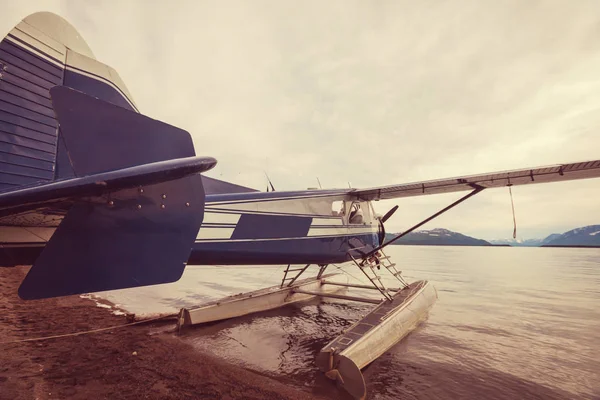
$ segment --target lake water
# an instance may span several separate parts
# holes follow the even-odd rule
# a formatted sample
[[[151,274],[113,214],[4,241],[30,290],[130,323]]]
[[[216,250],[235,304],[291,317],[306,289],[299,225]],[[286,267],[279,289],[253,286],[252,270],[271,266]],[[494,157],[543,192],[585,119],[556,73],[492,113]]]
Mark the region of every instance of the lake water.
[[[370,399],[600,399],[600,249],[590,249],[390,246],[388,254],[401,267],[408,282],[421,279],[430,280],[436,287],[439,298],[426,321],[407,337],[363,371]],[[371,305],[338,301],[303,304],[187,330],[182,338],[201,350],[208,351],[259,372],[332,398],[348,398],[315,368],[314,359],[324,345],[371,309]],[[188,307],[231,294],[279,284],[284,266],[271,267],[188,267],[182,279],[173,284],[103,293],[104,297],[134,313],[176,312],[182,307]],[[355,266],[330,267],[332,271],[349,273],[352,281],[366,281]]]

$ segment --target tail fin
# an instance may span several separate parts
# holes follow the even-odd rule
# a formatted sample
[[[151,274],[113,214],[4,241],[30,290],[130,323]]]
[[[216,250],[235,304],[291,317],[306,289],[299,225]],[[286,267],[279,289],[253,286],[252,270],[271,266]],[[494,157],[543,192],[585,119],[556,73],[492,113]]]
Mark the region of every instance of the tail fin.
[[[73,203],[21,285],[19,295],[24,299],[35,299],[172,282],[180,278],[203,219],[204,205],[204,193],[201,176],[189,173],[205,170],[215,165],[213,159],[196,158],[189,133],[182,130],[62,86],[51,88],[53,103],[75,178],[33,188],[38,199],[49,194],[59,198],[65,185],[70,193],[69,200]],[[88,186],[98,187],[97,181],[103,184],[90,195]],[[187,168],[173,179],[179,165]],[[115,182],[129,181],[126,186],[115,186]],[[154,180],[148,180],[149,171]],[[158,164],[159,170],[151,169]]]
[[[201,176],[182,173],[181,178],[173,180],[160,178],[142,187],[140,182],[146,182],[150,166],[171,162],[168,169],[158,169],[162,175],[172,174],[176,167],[171,161],[194,159],[194,147],[188,132],[62,86],[51,88],[53,104],[75,178],[53,184],[49,193],[56,195],[63,185],[69,184],[72,205],[24,280],[18,294],[25,299],[34,299],[171,282],[180,278],[203,219],[204,195]],[[104,182],[96,196],[89,196],[89,192],[77,192],[87,188],[90,182]],[[115,189],[114,182],[118,179],[133,183],[128,187]],[[209,159],[204,170],[215,164]],[[44,186],[37,186],[37,190],[44,191]]]
[[[13,190],[19,187],[43,183],[74,176],[63,140],[59,135],[49,91],[53,86],[64,85],[127,109],[137,111],[129,93],[116,72],[111,68],[97,61],[86,43],[72,26],[59,16],[45,12],[30,15],[13,28],[0,43],[0,192]]]
[[[168,160],[195,156],[194,147],[191,137],[186,131],[87,95],[64,86],[56,86],[50,90],[55,113],[60,123],[60,134],[67,152],[69,165],[77,177],[85,176]]]
[[[12,237],[9,229],[56,228],[18,290],[23,299],[35,299],[172,282],[180,278],[203,219],[204,193],[200,173],[213,167],[216,161],[208,157],[196,157],[190,133],[139,114],[127,90],[114,70],[95,60],[92,52],[72,26],[58,16],[48,13],[38,13],[25,18],[0,43],[0,253],[6,240],[18,247],[22,243]],[[20,261],[11,259],[11,265]]]

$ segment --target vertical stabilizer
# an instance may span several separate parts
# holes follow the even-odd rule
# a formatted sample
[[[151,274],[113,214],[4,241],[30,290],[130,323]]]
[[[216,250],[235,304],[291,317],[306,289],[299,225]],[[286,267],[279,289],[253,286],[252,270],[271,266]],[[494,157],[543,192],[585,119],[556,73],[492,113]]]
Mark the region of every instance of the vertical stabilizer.
[[[64,140],[61,136],[49,92],[54,86],[68,86],[78,91],[133,111],[138,111],[127,89],[114,69],[96,60],[88,45],[72,26],[62,18],[51,13],[41,12],[28,16],[11,30],[0,43],[0,192],[15,190],[20,187],[75,177]]]

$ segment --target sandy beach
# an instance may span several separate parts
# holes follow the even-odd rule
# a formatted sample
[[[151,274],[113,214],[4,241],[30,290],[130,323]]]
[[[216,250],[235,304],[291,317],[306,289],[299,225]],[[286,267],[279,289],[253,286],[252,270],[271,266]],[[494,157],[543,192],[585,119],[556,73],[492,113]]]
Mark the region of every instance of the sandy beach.
[[[51,336],[126,324],[126,317],[112,314],[109,310],[97,307],[94,301],[76,296],[36,301],[22,301],[17,294],[18,287],[27,272],[27,267],[0,268],[0,343],[0,395],[0,399],[158,399],[302,399],[316,398],[311,393],[300,391],[275,380],[234,365],[194,349],[169,332],[157,333],[157,328],[151,324],[130,326],[97,333],[31,342],[7,343],[31,338]]]

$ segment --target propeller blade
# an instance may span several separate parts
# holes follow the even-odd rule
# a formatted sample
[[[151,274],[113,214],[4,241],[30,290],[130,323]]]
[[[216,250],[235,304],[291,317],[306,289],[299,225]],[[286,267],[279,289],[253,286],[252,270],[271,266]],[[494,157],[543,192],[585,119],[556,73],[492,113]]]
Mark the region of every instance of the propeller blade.
[[[396,205],[385,214],[381,219],[382,222],[384,223],[396,212],[399,207],[400,206]]]

